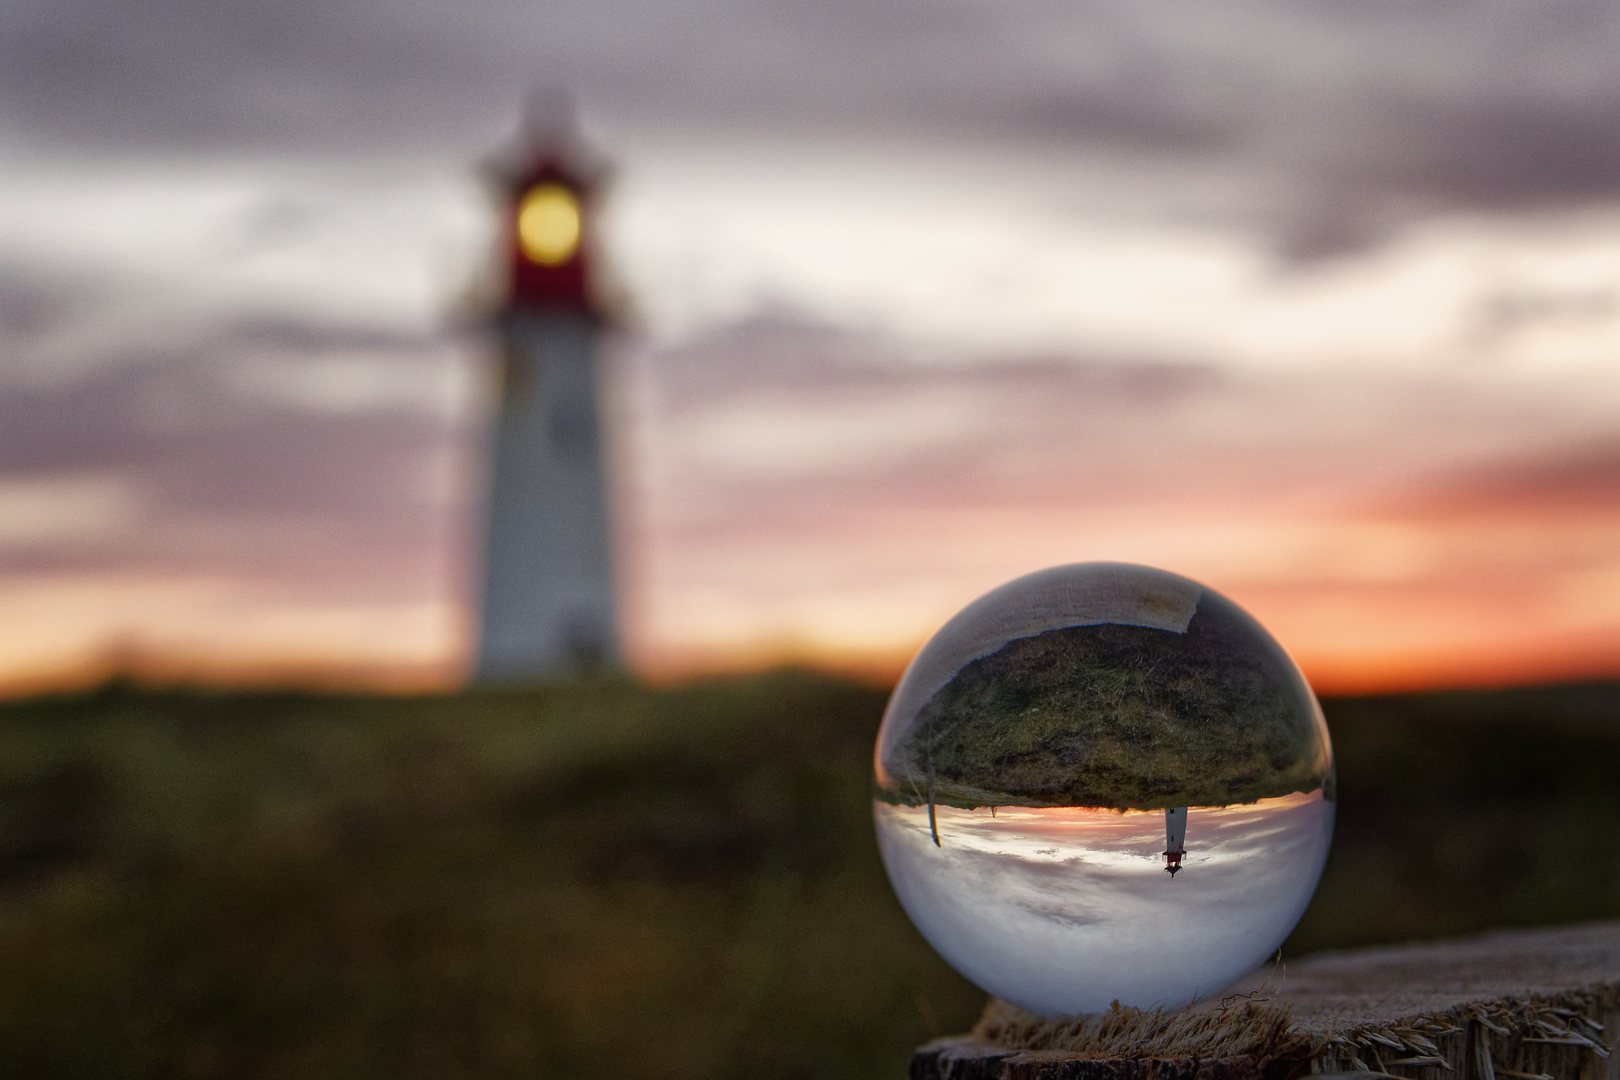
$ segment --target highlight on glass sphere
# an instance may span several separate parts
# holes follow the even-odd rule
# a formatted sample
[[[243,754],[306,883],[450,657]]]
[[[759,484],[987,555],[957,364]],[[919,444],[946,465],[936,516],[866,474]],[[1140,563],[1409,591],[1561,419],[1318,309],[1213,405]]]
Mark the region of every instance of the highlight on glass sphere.
[[[1189,579],[1151,568],[1116,562],[1060,566],[1020,578],[978,599],[947,623],[915,657],[888,703],[875,751],[874,815],[882,858],[902,905],[930,944],[966,978],[1006,1001],[1047,1016],[1103,1011],[1116,1001],[1128,1006],[1177,1008],[1220,991],[1273,956],[1309,904],[1329,849],[1335,800],[1331,746],[1319,705],[1299,669],[1263,627],[1234,603]]]

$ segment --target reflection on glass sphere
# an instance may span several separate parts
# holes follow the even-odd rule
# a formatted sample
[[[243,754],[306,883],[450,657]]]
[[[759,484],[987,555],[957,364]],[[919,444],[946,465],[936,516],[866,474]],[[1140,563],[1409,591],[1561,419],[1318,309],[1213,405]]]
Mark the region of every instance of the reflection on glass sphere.
[[[1265,629],[1232,602],[1186,578],[1133,564],[1093,563],[1057,567],[1020,578],[978,599],[945,625],[915,657],[888,704],[876,746],[874,811],[881,854],[900,900],[924,936],[963,975],[1005,1000],[1046,1015],[1101,1011],[1115,1001],[1138,1007],[1178,1007],[1221,990],[1273,955],[1303,913],[1320,875],[1331,837],[1334,798],[1331,747],[1320,708],[1298,668]]]

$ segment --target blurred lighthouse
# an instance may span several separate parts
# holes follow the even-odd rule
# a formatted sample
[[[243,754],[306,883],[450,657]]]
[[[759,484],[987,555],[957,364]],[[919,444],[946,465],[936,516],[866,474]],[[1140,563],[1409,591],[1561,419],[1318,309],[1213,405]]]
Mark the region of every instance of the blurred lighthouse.
[[[552,101],[532,110],[524,141],[495,170],[504,213],[505,289],[495,320],[502,353],[499,408],[494,427],[492,482],[489,494],[479,641],[474,676],[481,683],[516,682],[614,665],[619,656],[607,481],[601,437],[598,352],[605,320],[591,274],[595,200],[608,169],[579,131],[572,108]]]

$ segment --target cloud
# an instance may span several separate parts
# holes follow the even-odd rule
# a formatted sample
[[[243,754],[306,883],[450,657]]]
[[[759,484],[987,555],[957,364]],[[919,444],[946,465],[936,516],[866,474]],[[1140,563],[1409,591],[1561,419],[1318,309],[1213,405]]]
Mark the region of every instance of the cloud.
[[[446,588],[446,560],[471,497],[471,352],[442,340],[378,340],[366,330],[333,332],[257,324],[205,340],[197,350],[125,360],[69,380],[11,384],[0,397],[0,510],[7,513],[0,573],[82,570],[219,574],[303,591],[417,598]],[[72,532],[73,544],[21,543]]]
[[[1516,95],[1498,86],[1467,103],[1439,105],[1406,101],[1391,109],[1381,167],[1384,182],[1393,188],[1478,207],[1509,207],[1613,198],[1620,187],[1620,87],[1604,87],[1592,94],[1569,99],[1532,94]]]
[[[17,266],[0,266],[0,334],[10,345],[38,339],[69,324],[78,308],[73,293],[78,292],[66,281],[53,281],[36,269],[25,272]]]
[[[1247,215],[1301,253],[1329,251],[1426,209],[1546,206],[1614,199],[1620,189],[1620,76],[1611,59],[1620,44],[1620,10],[1584,0],[1318,8],[1267,0],[1142,10],[1122,0],[1088,5],[870,0],[766,8],[736,0],[673,7],[648,0],[549,3],[348,0],[334,4],[156,0],[133,7],[110,0],[7,0],[0,77],[5,125],[35,138],[80,145],[437,148],[474,155],[511,123],[524,89],[540,82],[570,84],[614,122],[680,134],[723,128],[784,136],[833,131],[882,139],[960,137],[1008,148],[1036,141],[1142,157],[1141,169],[1234,169],[1250,183],[1233,187],[1226,212]]]
[[[1164,566],[1210,584],[1251,609],[1311,670],[1339,685],[1375,686],[1401,663],[1401,679],[1481,679],[1513,655],[1515,673],[1611,669],[1615,612],[1594,614],[1613,590],[1580,583],[1612,580],[1616,498],[1613,406],[1588,378],[1532,384],[1488,372],[1423,374],[1355,366],[1243,373],[1164,356],[959,358],[778,317],[638,354],[624,378],[639,390],[625,454],[635,506],[638,638],[653,664],[713,663],[702,652],[844,659],[842,649],[899,666],[932,630],[976,595],[1034,568],[1087,559],[1120,559]],[[1571,589],[1583,595],[1579,627],[1565,610]]]
[[[1433,477],[1410,496],[1406,510],[1437,517],[1490,516],[1521,518],[1526,515],[1563,515],[1572,513],[1613,517],[1620,515],[1620,441],[1610,438],[1539,449],[1492,461],[1480,462]]]
[[[138,494],[126,480],[115,475],[78,475],[15,480],[0,479],[0,554],[10,549],[36,548],[42,545],[78,544],[115,537],[135,519]]]
[[[393,685],[444,684],[465,650],[463,609],[478,445],[465,392],[474,353],[451,342],[259,323],[203,336],[197,348],[117,358],[67,378],[8,381],[0,395],[0,591],[5,624],[0,634],[0,682],[17,689],[129,670],[158,678],[301,679],[330,677]]]

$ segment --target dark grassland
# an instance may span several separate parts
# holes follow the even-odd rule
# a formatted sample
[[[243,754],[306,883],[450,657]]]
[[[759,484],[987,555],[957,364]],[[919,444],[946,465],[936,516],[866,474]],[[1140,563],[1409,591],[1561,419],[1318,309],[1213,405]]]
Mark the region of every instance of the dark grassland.
[[[884,692],[819,676],[789,673],[658,691],[621,683],[559,685],[516,693],[413,699],[109,690],[0,705],[0,1075],[24,1077],[657,1077],[901,1077],[910,1047],[934,1034],[967,1029],[983,1000],[917,937],[888,891],[870,834],[869,761]],[[1339,755],[1340,827],[1322,889],[1288,951],[1620,914],[1620,686],[1329,701]]]
[[[896,783],[878,797],[913,806],[930,801],[966,808],[989,805],[1071,806],[1145,810],[1187,806],[1226,806],[1318,789],[1326,777],[1308,694],[1282,650],[1255,639],[1262,631],[1229,602],[1206,595],[1184,633],[1118,624],[1068,627],[1018,639],[967,664],[920,710],[907,733],[885,752],[884,768]]]

